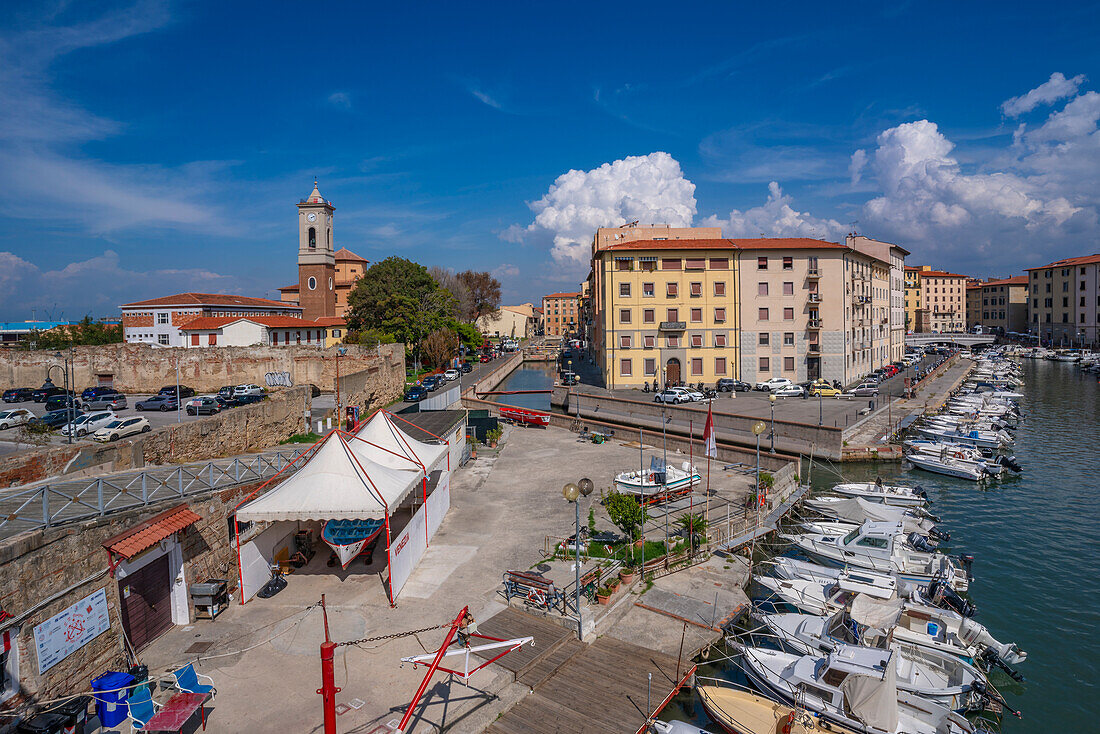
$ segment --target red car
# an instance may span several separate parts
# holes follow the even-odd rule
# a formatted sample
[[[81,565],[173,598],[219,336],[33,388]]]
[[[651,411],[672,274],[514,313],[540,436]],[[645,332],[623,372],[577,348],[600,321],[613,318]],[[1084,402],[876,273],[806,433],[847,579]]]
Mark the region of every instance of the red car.
[[[491,361],[491,357],[488,355],[482,354],[479,361],[482,363],[487,363]]]

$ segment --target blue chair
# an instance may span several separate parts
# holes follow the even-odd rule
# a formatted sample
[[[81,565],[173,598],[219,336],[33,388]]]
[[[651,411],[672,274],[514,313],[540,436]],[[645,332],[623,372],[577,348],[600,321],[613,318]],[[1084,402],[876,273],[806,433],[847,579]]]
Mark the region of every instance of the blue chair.
[[[148,686],[137,688],[128,699],[129,712],[132,732],[143,730],[149,721],[156,715],[156,705],[153,701]]]
[[[213,679],[208,676],[197,674],[193,667],[193,664],[189,664],[172,673],[175,679],[175,685],[179,690],[190,693],[200,693],[208,695],[212,700],[216,694],[216,689],[213,685]],[[210,685],[200,684],[199,677],[209,681]]]

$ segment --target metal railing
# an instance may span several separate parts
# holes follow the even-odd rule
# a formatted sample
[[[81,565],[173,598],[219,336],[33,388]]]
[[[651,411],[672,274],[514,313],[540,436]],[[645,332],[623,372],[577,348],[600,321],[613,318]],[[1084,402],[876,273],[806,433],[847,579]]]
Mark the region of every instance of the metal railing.
[[[250,455],[175,466],[156,466],[134,471],[115,473],[93,478],[67,479],[60,477],[25,487],[13,487],[0,490],[0,538],[11,537],[25,531],[57,526],[124,511],[172,499],[177,499],[267,479],[281,471],[303,453],[313,449],[315,444]]]

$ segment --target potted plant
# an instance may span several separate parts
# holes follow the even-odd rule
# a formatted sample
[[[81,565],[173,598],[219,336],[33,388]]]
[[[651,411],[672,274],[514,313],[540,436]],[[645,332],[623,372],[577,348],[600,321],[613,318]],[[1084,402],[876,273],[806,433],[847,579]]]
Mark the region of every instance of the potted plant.
[[[687,540],[691,555],[695,555],[700,539],[705,533],[707,526],[706,520],[701,513],[695,514],[688,513],[678,518],[676,523],[680,528]]]
[[[607,582],[607,587],[613,594],[617,591],[621,583],[621,579],[616,576],[610,577]]]
[[[601,605],[608,605],[612,594],[612,592],[605,586],[598,589],[596,593],[598,602]]]
[[[635,571],[632,566],[624,566],[619,572],[619,577],[623,584],[629,585],[634,581]]]
[[[503,431],[499,426],[486,432],[486,439],[491,448],[496,448],[497,444],[503,433]]]
[[[472,436],[467,436],[467,442],[470,446],[470,455],[471,459],[477,459],[477,442],[476,437]]]

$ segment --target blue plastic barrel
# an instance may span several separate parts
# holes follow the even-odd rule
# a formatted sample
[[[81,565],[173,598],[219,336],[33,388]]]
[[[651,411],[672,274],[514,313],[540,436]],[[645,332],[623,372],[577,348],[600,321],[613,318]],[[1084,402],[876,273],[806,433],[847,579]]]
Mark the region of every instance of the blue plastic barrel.
[[[128,708],[128,690],[114,690],[128,686],[134,682],[134,677],[128,673],[110,671],[92,680],[90,685],[95,693],[96,705],[96,712],[102,726],[106,728],[114,727],[127,719],[129,715]],[[109,691],[104,694],[100,691]]]

